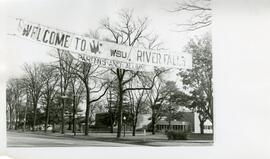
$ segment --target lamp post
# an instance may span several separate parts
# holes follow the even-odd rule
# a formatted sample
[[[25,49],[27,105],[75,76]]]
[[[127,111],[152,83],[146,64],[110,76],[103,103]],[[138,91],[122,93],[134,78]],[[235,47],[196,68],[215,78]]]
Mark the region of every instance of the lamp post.
[[[125,120],[126,122],[126,117],[125,116],[123,117],[124,123],[124,136],[125,138],[126,125]]]

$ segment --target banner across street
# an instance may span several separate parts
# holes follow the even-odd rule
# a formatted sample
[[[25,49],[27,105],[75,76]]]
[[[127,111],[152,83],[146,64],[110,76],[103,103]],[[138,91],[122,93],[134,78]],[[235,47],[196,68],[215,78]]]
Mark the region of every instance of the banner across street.
[[[36,42],[52,47],[67,51],[73,54],[74,58],[95,64],[98,64],[104,67],[114,68],[118,68],[130,70],[137,70],[142,71],[150,67],[178,68],[185,69],[192,69],[192,59],[191,55],[186,53],[172,52],[165,50],[160,51],[158,50],[152,50],[117,44],[112,42],[108,42],[90,38],[89,37],[66,31],[61,30],[40,24],[32,22],[27,21],[22,19],[16,19],[17,31],[16,36]]]

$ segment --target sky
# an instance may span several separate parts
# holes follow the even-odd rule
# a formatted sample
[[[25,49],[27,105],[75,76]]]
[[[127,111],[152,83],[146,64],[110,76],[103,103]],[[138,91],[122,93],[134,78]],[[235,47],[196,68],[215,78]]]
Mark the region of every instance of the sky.
[[[100,27],[100,21],[108,16],[112,22],[118,22],[118,14],[121,9],[133,9],[134,13],[134,17],[147,17],[149,21],[149,31],[159,36],[161,42],[163,42],[163,48],[178,52],[182,52],[184,47],[190,39],[203,34],[207,30],[201,30],[193,32],[175,32],[175,24],[187,19],[187,14],[176,14],[166,11],[175,7],[176,0],[97,0],[77,0],[79,1],[70,0],[0,0],[0,62],[0,82],[5,86],[4,82],[13,77],[19,77],[24,73],[23,66],[26,62],[29,64],[43,62],[48,62],[57,60],[47,54],[54,52],[54,48],[20,38],[8,35],[11,34],[16,33],[16,23],[14,23],[14,18],[20,18],[55,28],[79,34],[83,34]],[[176,69],[167,75],[169,80],[176,80],[179,87],[181,88],[181,83],[176,76]]]
[[[55,60],[48,55],[48,52],[52,52],[53,48],[22,39],[6,35],[9,33],[14,33],[13,29],[17,27],[12,22],[12,18],[20,18],[42,24],[52,27],[80,34],[86,33],[90,30],[94,30],[100,27],[100,20],[106,17],[110,18],[112,22],[118,20],[117,13],[122,9],[134,9],[134,17],[148,17],[150,22],[149,25],[149,30],[154,34],[159,35],[160,39],[163,43],[164,48],[174,51],[182,51],[184,46],[190,38],[201,35],[203,31],[191,32],[174,32],[175,24],[187,17],[187,14],[174,14],[165,10],[174,8],[175,0],[101,0],[97,1],[91,0],[81,0],[77,1],[71,0],[59,0],[55,1],[49,0],[11,0],[9,1],[1,1],[2,23],[4,24],[2,30],[2,38],[4,46],[2,49],[4,55],[8,77],[22,74],[22,67],[24,63],[43,62]]]

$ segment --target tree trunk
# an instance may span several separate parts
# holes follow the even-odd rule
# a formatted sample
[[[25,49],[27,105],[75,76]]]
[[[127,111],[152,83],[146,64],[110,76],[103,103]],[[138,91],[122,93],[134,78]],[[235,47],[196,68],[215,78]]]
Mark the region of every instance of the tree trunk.
[[[114,119],[113,121],[114,116],[113,118],[112,107],[112,100],[111,102],[112,98],[112,93],[110,89],[109,96],[109,110],[110,124],[110,132],[113,133]]]
[[[47,101],[46,109],[45,120],[45,134],[47,131],[48,124],[49,118],[49,107],[50,103],[48,99]]]
[[[133,120],[133,123],[132,136],[135,136],[136,134],[137,118],[138,118],[138,110],[136,110],[134,122]]]
[[[213,98],[212,93],[209,101],[209,108],[210,106],[209,110],[210,108],[210,113],[209,114],[210,120],[213,126]]]
[[[27,130],[26,129],[27,113],[27,108],[30,102],[29,95],[27,91],[26,98],[26,104],[24,114],[24,120],[23,131]]]
[[[118,109],[118,113],[117,111],[118,115],[117,114],[118,118],[118,125],[117,134],[117,138],[120,138],[121,136],[122,126],[123,110],[123,97],[122,86],[120,83],[119,90],[119,100]]]
[[[168,125],[168,130],[171,130],[171,120],[169,116]]]
[[[83,130],[82,131],[82,126],[81,122],[78,123],[79,129],[79,131],[82,132]]]
[[[135,136],[136,134],[136,125],[134,123],[132,131],[132,136]]]
[[[154,113],[152,116],[152,126],[151,124],[152,128],[152,134],[155,135],[155,126],[156,120],[154,116]]]
[[[200,121],[200,134],[204,134],[204,122],[206,121]]]
[[[27,112],[27,105],[25,106],[24,117],[23,130],[24,132],[26,128]]]
[[[168,119],[168,130],[169,132],[172,128],[171,127],[172,113],[172,109],[171,102],[170,100],[169,112],[168,116],[169,114]]]
[[[86,90],[86,105],[85,120],[85,135],[86,137],[89,133],[89,120],[90,106],[90,93],[88,88],[88,84],[87,83]]]
[[[62,107],[61,120],[62,121],[61,124],[61,134],[64,134],[65,132],[65,127],[64,129],[65,125],[65,121],[64,117],[65,111],[65,99],[62,98]]]
[[[113,113],[111,112],[109,112],[110,120],[110,133],[113,133],[114,122],[113,121]],[[111,108],[110,107],[110,109],[111,109]]]
[[[15,116],[14,115],[15,118],[15,126],[14,124],[15,128],[13,129],[17,130],[17,106],[15,109],[15,114],[14,112]]]
[[[13,123],[12,118],[12,110],[10,105],[10,113],[9,111],[10,115],[9,119],[10,121],[9,126],[9,130],[13,129],[12,128],[12,121]]]
[[[75,137],[76,134],[76,106],[75,95],[73,98],[73,118],[72,116],[73,122],[73,131]]]
[[[52,126],[52,131],[54,134],[55,130],[55,123],[53,121]]]
[[[33,127],[32,131],[33,131],[37,130],[35,129],[36,123],[36,115],[37,103],[35,102],[33,103],[34,107],[34,114]]]
[[[21,116],[20,112],[18,112],[18,118],[17,125],[17,129],[21,129],[20,123],[21,125],[21,120],[20,116]]]
[[[68,126],[68,130],[71,130],[72,121],[72,117],[70,113],[69,114],[69,119]]]
[[[122,120],[123,116],[123,96],[124,94],[123,89],[123,85],[122,81],[123,83],[124,74],[124,70],[122,69],[117,69],[118,86],[118,92],[119,100],[117,112],[117,121],[118,119],[117,125],[118,123],[117,132],[117,138],[120,138],[121,136],[122,126],[123,118]]]
[[[113,122],[110,126],[110,133],[114,133],[114,128],[113,124],[114,126]]]

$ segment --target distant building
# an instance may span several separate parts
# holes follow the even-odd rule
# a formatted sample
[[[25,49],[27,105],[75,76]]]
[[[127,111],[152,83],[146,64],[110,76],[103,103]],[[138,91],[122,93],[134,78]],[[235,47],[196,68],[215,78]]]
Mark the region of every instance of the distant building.
[[[97,113],[95,116],[95,128],[97,129],[101,129],[105,130],[109,128],[110,126],[110,116],[108,112],[103,112],[105,113]],[[137,123],[136,130],[142,129],[146,127],[147,127],[147,125],[151,122],[150,117],[151,119],[151,114],[139,114],[138,117]],[[116,125],[114,122],[114,126],[116,127]]]
[[[183,111],[182,114],[182,118],[179,120],[172,120],[169,127],[169,122],[167,121],[165,117],[161,118],[156,124],[156,130],[160,132],[164,132],[170,128],[170,130],[176,131],[189,132],[196,133],[200,133],[200,123],[198,117],[198,113],[193,112],[189,111]],[[100,113],[96,114],[95,121],[95,128],[104,130],[109,130],[110,125],[109,118],[109,113],[105,112],[106,113]],[[137,123],[136,130],[147,129],[149,130],[151,127],[151,114],[139,114],[138,117]],[[213,133],[213,129],[212,124],[208,119],[204,124],[204,133]]]
[[[110,120],[109,122],[110,117],[109,113],[105,112],[106,113],[99,113],[95,115],[95,127],[100,129],[105,128],[109,128],[110,126]]]
[[[171,121],[170,126],[169,123],[166,119],[162,119],[157,122],[156,127],[157,131],[165,131],[170,129],[171,130],[175,131],[190,132],[194,132],[194,113],[192,112],[182,112],[182,116],[180,120],[175,120]]]
[[[151,114],[139,114],[138,117],[136,129],[139,130],[137,129],[142,129],[147,127],[151,122]]]
[[[211,120],[206,120],[204,124],[204,133],[208,134],[213,133],[213,127],[211,122],[209,121]],[[194,133],[200,133],[200,122],[198,117],[199,115],[198,113],[194,113],[195,115],[194,117],[196,125],[195,123],[195,129]]]

